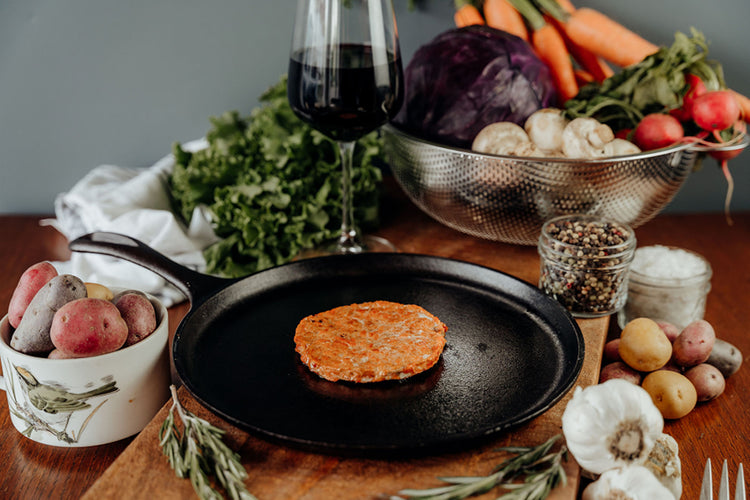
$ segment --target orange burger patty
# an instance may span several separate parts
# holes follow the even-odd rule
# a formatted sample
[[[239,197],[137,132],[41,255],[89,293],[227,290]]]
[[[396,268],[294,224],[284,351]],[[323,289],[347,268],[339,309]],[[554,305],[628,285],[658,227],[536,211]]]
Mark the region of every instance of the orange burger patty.
[[[426,370],[437,363],[444,347],[447,328],[439,319],[421,307],[385,301],[375,301],[338,307],[303,318],[296,328],[294,340],[302,362],[312,371],[325,379],[332,381],[373,382],[406,378]]]

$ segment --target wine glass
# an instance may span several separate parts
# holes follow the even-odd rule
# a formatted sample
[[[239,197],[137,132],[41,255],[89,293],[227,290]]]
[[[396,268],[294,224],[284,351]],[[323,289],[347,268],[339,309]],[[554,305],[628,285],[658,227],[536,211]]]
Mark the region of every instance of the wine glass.
[[[403,73],[395,17],[391,0],[298,0],[288,72],[288,99],[293,110],[303,120],[338,144],[342,167],[342,224],[339,239],[332,247],[314,250],[308,254],[358,253],[368,251],[394,251],[395,247],[385,239],[361,235],[354,220],[351,177],[353,154],[357,140],[385,123],[397,113],[403,100]]]

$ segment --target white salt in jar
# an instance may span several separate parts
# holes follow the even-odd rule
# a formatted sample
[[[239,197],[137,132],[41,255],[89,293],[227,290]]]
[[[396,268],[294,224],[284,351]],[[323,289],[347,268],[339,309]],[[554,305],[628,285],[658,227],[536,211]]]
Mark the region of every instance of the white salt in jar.
[[[694,320],[703,319],[707,295],[710,290],[711,267],[707,260],[697,253],[680,248],[658,245],[637,248],[630,269],[627,301],[625,306],[618,314],[618,322],[621,328],[634,318],[646,317],[659,321],[669,322],[681,329]]]

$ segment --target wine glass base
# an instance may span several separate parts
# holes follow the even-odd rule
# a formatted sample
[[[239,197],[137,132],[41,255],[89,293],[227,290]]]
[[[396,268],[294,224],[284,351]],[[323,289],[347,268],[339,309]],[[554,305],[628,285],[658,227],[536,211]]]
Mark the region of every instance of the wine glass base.
[[[330,255],[341,255],[365,253],[385,253],[398,252],[396,246],[386,239],[381,237],[369,235],[366,235],[361,237],[359,242],[355,243],[349,242],[342,244],[342,242],[335,242],[323,247],[308,249],[301,251],[298,255],[294,257],[294,261]]]

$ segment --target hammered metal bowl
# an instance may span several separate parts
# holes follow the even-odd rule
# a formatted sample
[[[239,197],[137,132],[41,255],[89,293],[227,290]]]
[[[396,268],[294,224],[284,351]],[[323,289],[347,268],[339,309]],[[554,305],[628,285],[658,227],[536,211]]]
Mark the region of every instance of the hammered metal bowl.
[[[579,160],[559,158],[524,158],[483,154],[463,149],[448,147],[417,138],[387,124],[382,128],[386,154],[395,178],[412,201],[426,213],[443,224],[473,236],[514,244],[536,245],[543,222],[553,217],[575,213],[591,214],[625,223],[634,228],[643,224],[659,213],[674,197],[692,170],[700,151],[688,143],[651,152],[605,159]]]

